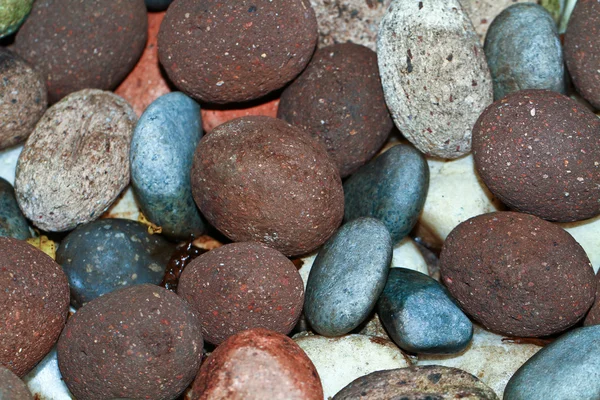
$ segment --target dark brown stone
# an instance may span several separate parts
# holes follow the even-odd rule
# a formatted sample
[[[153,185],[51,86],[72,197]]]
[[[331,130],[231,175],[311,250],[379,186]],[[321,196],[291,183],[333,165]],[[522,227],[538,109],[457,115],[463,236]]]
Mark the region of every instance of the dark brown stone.
[[[15,39],[15,51],[40,71],[46,80],[50,104],[54,103],[70,93],[89,88],[112,90],[120,83],[133,68],[143,51],[147,36],[147,11],[143,0],[37,0],[28,18],[19,31]]]
[[[477,216],[458,225],[446,239],[440,258],[440,265],[442,281],[468,314],[487,328],[503,335],[523,337],[536,337],[549,335],[563,331],[576,323],[584,316],[594,301],[596,285],[593,269],[584,250],[568,233],[558,226],[531,215],[513,212],[497,212]]]
[[[284,335],[263,329],[252,329],[232,336],[220,345],[203,364],[193,384],[191,396],[191,400],[261,400],[265,399],[276,400],[323,400],[323,391],[319,376],[314,366],[308,357],[294,341]]]
[[[33,400],[33,396],[32,396],[24,382],[12,372],[8,369],[0,366],[0,399],[5,400]]]
[[[46,254],[23,241],[10,238],[0,237],[0,299],[0,365],[5,366],[20,377],[28,373],[51,349],[57,340],[64,326],[67,317],[69,302],[69,288],[67,279],[61,267]]]
[[[125,398],[167,400],[175,399],[192,381],[200,366],[203,346],[200,324],[197,317],[187,303],[175,294],[163,288],[148,284],[143,284],[114,291],[89,302],[70,318],[58,342],[58,362],[61,374],[69,389],[78,400]]]
[[[169,7],[159,34],[159,58],[169,77],[177,87],[196,99],[211,103],[226,103],[247,101],[261,97],[272,91],[280,88],[299,74],[308,63],[316,45],[317,37],[317,23],[315,14],[308,0],[289,0],[284,2],[268,0],[177,0]]]
[[[596,275],[596,298],[593,304],[584,320],[584,326],[599,325],[600,323],[600,275]]]
[[[600,122],[598,118],[578,103],[561,94],[545,90],[525,90],[511,94],[489,106],[481,115],[473,129],[473,151],[476,167],[486,185],[495,196],[515,210],[532,214],[551,221],[568,222],[586,219],[600,214]]]
[[[317,51],[305,71],[289,86],[283,92],[277,116],[292,124],[299,127],[322,141],[338,168],[342,177],[346,177],[372,158],[385,142],[393,127],[393,122],[386,105],[380,79],[376,53],[366,47],[351,43],[344,43],[323,48]]]
[[[304,300],[304,289],[302,279],[292,262],[279,252],[262,244],[253,242],[229,244],[204,254],[194,260],[186,267],[180,279],[177,293],[193,306],[200,319],[204,339],[211,343],[218,345],[229,337],[242,331],[254,328],[263,328],[284,334],[288,334],[296,324],[302,311]]]
[[[262,116],[240,118],[221,125],[203,138],[196,150],[191,176],[193,196],[198,206],[210,223],[234,241],[258,241],[276,249],[288,256],[298,255],[310,252],[324,243],[338,227],[343,217],[343,190],[337,169],[322,146],[307,134],[281,120]]]

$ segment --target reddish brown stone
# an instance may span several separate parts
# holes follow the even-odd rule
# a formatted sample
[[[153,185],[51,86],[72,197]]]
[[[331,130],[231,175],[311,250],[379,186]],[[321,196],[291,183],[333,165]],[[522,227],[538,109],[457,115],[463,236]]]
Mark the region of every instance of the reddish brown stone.
[[[323,400],[323,389],[316,369],[308,357],[294,341],[283,335],[263,329],[254,329],[245,331],[231,337],[218,347],[203,364],[193,384],[191,396],[192,400],[309,400]]]
[[[192,261],[185,269],[180,279],[177,293],[195,308],[202,325],[203,336],[207,341],[218,345],[229,337],[247,329],[262,328],[286,334],[294,328],[302,311],[304,300],[304,291],[302,279],[293,263],[279,252],[262,244],[251,242],[229,244],[204,254]]]
[[[457,226],[446,239],[440,258],[440,266],[442,281],[468,314],[489,329],[504,335],[523,337],[545,336],[560,332],[572,326],[584,316],[594,301],[596,285],[593,269],[583,248],[562,228],[532,215],[512,212],[496,212],[471,218]]]
[[[67,317],[69,302],[69,288],[67,279],[61,267],[53,260],[41,251],[23,241],[0,237],[0,329],[0,365],[5,366],[21,378],[26,374],[49,352],[57,340],[64,326]]]
[[[0,398],[3,400],[33,400],[33,396],[32,396],[24,382],[21,380],[13,373],[10,370],[0,366]]]
[[[266,116],[274,118],[276,117],[280,101],[278,97],[277,99],[269,99],[265,102],[259,102],[246,107],[242,105],[237,105],[233,108],[229,107],[213,108],[202,107],[201,111],[203,128],[206,133],[210,133],[214,128],[224,123],[240,117],[253,116]]]

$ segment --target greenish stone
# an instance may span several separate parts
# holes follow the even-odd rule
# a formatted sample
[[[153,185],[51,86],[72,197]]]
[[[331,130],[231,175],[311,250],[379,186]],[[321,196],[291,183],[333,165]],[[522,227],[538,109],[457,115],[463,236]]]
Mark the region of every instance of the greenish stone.
[[[31,11],[34,0],[2,0],[0,3],[0,38],[7,36],[15,32],[25,20]]]

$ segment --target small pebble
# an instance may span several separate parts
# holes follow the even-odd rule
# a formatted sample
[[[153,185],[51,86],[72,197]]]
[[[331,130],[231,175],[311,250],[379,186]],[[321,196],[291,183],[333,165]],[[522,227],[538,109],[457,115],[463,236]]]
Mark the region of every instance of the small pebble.
[[[18,29],[28,16],[35,0],[4,0],[0,6],[0,38],[10,35]]]
[[[19,208],[12,185],[7,181],[0,177],[0,236],[6,237],[10,237],[21,240],[25,240],[32,236],[31,234],[27,220]]]
[[[22,380],[7,368],[0,366],[0,399],[5,400],[33,400],[33,397],[25,384]]]

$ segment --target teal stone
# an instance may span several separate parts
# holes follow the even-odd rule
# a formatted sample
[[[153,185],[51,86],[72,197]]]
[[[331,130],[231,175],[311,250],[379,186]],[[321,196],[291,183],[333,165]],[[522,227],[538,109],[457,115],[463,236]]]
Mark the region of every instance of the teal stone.
[[[2,0],[0,3],[0,38],[13,34],[18,29],[28,16],[33,6],[34,0]]]
[[[15,195],[13,186],[7,181],[0,177],[0,237],[11,237],[17,239],[24,240],[31,237],[31,234],[27,220],[19,208]]]

